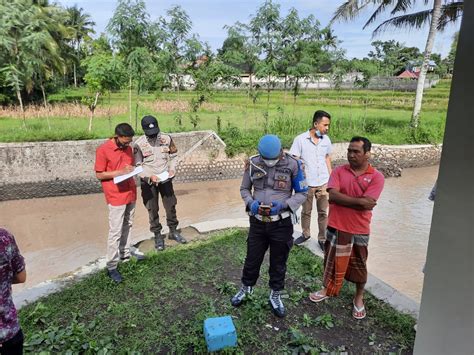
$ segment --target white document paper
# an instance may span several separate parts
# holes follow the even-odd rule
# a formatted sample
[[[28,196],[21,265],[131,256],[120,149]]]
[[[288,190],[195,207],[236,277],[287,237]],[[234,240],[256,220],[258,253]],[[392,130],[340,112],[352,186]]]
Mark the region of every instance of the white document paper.
[[[164,172],[156,176],[159,178],[159,183],[164,182],[169,179],[169,175],[168,171],[164,171]]]
[[[137,166],[133,171],[127,174],[121,175],[118,176],[113,178],[114,183],[117,184],[140,173],[144,170],[143,169],[142,166]]]

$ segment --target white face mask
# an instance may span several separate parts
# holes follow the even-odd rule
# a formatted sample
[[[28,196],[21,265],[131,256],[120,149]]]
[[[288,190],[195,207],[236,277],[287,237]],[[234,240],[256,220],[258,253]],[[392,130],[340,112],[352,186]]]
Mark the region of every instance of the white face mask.
[[[267,167],[273,167],[278,163],[279,159],[280,158],[274,159],[263,159],[262,157],[262,159]]]

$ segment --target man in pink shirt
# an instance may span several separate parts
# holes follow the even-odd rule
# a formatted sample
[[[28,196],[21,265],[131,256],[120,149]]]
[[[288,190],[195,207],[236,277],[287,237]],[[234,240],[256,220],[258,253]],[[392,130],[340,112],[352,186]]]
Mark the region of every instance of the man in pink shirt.
[[[369,164],[371,142],[365,137],[353,137],[349,145],[347,155],[349,164],[340,166],[333,170],[328,183],[330,209],[325,247],[323,289],[310,294],[309,299],[314,302],[319,302],[329,297],[338,295],[344,279],[356,283],[356,291],[353,303],[353,317],[357,319],[363,319],[366,315],[363,299],[364,288],[367,280],[367,269],[366,264],[368,253],[368,245],[372,212],[383,189],[384,183],[384,176]]]

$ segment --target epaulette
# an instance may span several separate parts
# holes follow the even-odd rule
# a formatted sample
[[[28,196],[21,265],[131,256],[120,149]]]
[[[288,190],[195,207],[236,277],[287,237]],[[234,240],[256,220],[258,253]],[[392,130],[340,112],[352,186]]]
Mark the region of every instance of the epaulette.
[[[284,155],[285,153],[287,157],[289,157],[294,160],[298,161],[299,159],[295,157],[287,152],[284,152]]]

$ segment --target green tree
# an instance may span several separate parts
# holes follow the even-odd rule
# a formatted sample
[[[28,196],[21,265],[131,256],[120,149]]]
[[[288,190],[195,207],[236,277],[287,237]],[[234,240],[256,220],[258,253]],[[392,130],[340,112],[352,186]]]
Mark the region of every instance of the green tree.
[[[149,47],[150,41],[151,24],[144,0],[119,0],[117,6],[111,19],[110,19],[106,29],[111,36],[113,45],[122,55],[126,57],[137,47]]]
[[[367,58],[361,59],[363,60],[354,58],[351,62],[350,66],[354,71],[362,74],[362,77],[357,77],[355,80],[355,85],[363,88],[367,88],[370,82],[370,79],[378,73],[378,68],[377,64]]]
[[[368,57],[374,60],[378,64],[379,70],[379,74],[384,74],[390,76],[395,75],[404,70],[408,66],[409,62],[416,62],[423,58],[418,48],[414,47],[407,47],[395,40],[389,40],[387,41],[375,41],[370,44],[375,48],[368,53]]]
[[[170,83],[177,88],[179,98],[180,88],[183,86],[182,79],[186,65],[186,52],[190,52],[188,48],[190,44],[195,44],[195,42],[188,42],[190,39],[190,32],[192,28],[192,23],[189,16],[181,6],[174,6],[166,11],[166,17],[161,17],[159,21],[160,25],[160,31],[163,37],[163,51],[161,51],[159,60],[162,69],[166,74]]]
[[[249,75],[249,84],[248,93],[250,97],[254,89],[253,84],[253,79],[259,60],[259,49],[252,36],[250,35],[248,26],[239,22],[232,26],[226,26],[227,32],[227,37],[223,43],[222,48],[218,50],[218,57],[226,64],[232,66]]]
[[[86,55],[96,54],[101,53],[105,53],[112,54],[112,48],[109,40],[105,34],[101,33],[99,37],[95,39],[87,40],[85,41],[86,45],[84,50],[86,51]]]
[[[448,55],[443,61],[447,68],[447,73],[452,74],[454,66],[454,61],[456,53],[458,40],[459,34],[459,32],[456,32],[453,36],[453,40],[451,44],[450,51]]]
[[[81,60],[80,56],[81,52],[80,49],[82,42],[86,39],[90,39],[90,34],[95,33],[93,26],[95,26],[95,22],[92,21],[89,14],[85,13],[84,14],[84,10],[76,5],[67,8],[68,18],[66,21],[66,25],[72,32],[71,36],[72,38],[72,45],[75,51],[75,59],[73,63],[73,68],[74,86],[77,87],[77,70],[76,66]]]
[[[420,28],[429,22],[429,31],[423,56],[423,62],[420,73],[418,78],[415,101],[410,125],[415,128],[418,127],[424,87],[424,83],[433,46],[437,31],[443,30],[448,24],[454,22],[462,15],[463,7],[463,1],[444,0],[444,5],[442,0],[434,0],[432,7],[418,12],[407,14],[410,9],[414,7],[416,0],[348,0],[341,5],[335,13],[332,21],[337,20],[347,20],[352,19],[359,15],[363,9],[374,4],[376,8],[364,26],[364,29],[378,19],[380,15],[390,8],[392,9],[390,13],[392,17],[378,25],[373,32],[374,36],[391,27],[400,28]],[[426,6],[428,1],[423,1]]]
[[[331,27],[328,26],[323,29],[322,32],[324,44],[324,48],[327,52],[328,51],[332,49],[336,50],[340,42],[337,37],[334,33]]]
[[[155,41],[155,28],[152,24],[149,17],[144,0],[119,0],[113,15],[108,24],[106,29],[112,37],[112,44],[119,52],[123,58],[127,58],[131,52],[138,48],[155,48],[155,43],[151,43]],[[129,93],[129,121],[132,122],[132,68],[128,65]]]
[[[299,18],[297,10],[293,8],[283,20],[281,26],[281,59],[278,68],[280,73],[285,76],[285,90],[288,76],[293,87],[294,104],[299,92],[300,80],[306,78],[310,77],[317,72],[321,65],[329,62],[329,56],[327,52],[324,48],[326,44],[324,40],[324,35],[319,28],[320,24],[312,15],[302,19]]]
[[[280,14],[280,5],[274,3],[270,0],[267,0],[257,11],[257,12],[251,19],[249,25],[249,30],[253,37],[255,42],[259,49],[259,55],[263,57],[261,61],[257,64],[256,76],[260,78],[266,78],[267,94],[267,112],[269,107],[270,91],[274,86],[279,73],[278,68],[281,50],[281,34],[282,26]]]
[[[121,89],[122,81],[125,76],[125,69],[122,61],[116,56],[105,53],[98,53],[100,54],[95,54],[83,60],[82,64],[86,70],[86,73],[84,79],[89,90],[90,95],[82,100],[88,105],[90,112],[90,116],[88,128],[88,131],[91,132],[95,110],[98,102],[99,96],[111,91]]]
[[[40,76],[44,78],[46,68],[58,67],[61,60],[59,46],[53,34],[60,32],[60,24],[54,21],[56,17],[44,15],[51,14],[56,10],[60,10],[56,6],[44,4],[38,5],[32,1],[26,1],[14,0],[13,2],[0,2],[0,13],[2,13],[2,21],[0,21],[0,70],[7,85],[12,88],[16,95],[23,113],[24,105],[21,93],[24,88],[28,94],[35,85],[34,78]]]
[[[127,60],[127,66],[129,70],[129,75],[134,78],[136,90],[137,97],[136,101],[135,116],[135,129],[137,129],[138,123],[138,109],[139,105],[140,95],[144,88],[148,88],[150,85],[153,78],[154,64],[153,60],[151,55],[147,49],[142,47],[140,47],[135,49],[128,55]]]

